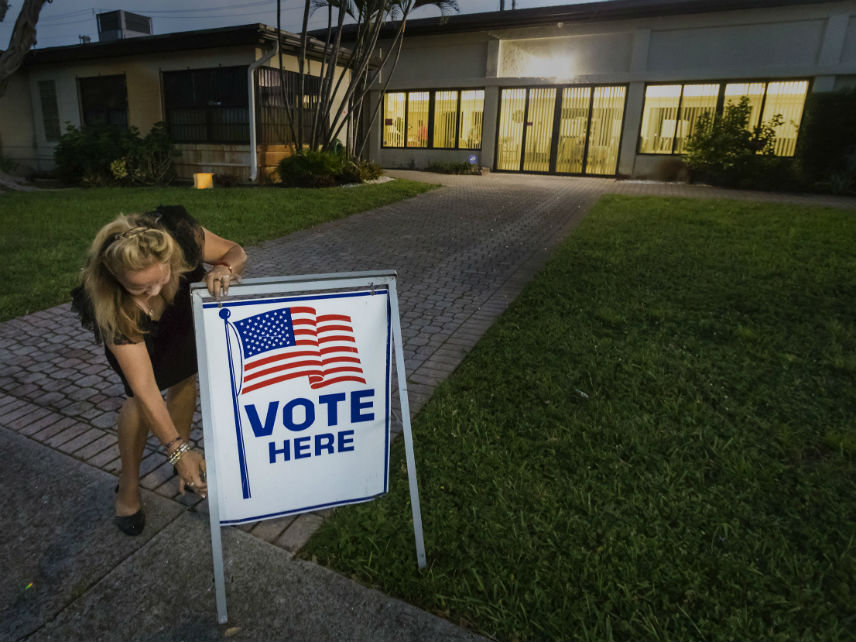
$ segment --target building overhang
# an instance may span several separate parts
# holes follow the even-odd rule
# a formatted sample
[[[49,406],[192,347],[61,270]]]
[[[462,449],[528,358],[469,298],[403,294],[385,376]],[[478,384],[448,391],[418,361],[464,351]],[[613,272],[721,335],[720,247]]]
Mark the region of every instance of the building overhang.
[[[24,66],[73,62],[186,51],[246,46],[255,47],[275,45],[278,30],[260,23],[245,25],[138,37],[112,41],[71,45],[30,50],[24,60]],[[301,35],[282,31],[280,39],[284,53],[298,54],[301,47]],[[320,59],[324,51],[324,43],[310,36],[307,45],[307,55],[313,59]],[[344,64],[350,56],[350,49],[341,49],[337,62]]]
[[[833,4],[835,0],[611,0],[598,2],[493,12],[443,16],[428,18],[408,19],[406,25],[406,37],[433,35],[551,25],[652,18],[667,16],[777,8],[791,6],[821,4]],[[399,20],[385,24],[381,37],[393,37],[400,25]],[[356,35],[355,25],[346,25],[343,29],[343,40],[352,40]],[[319,38],[327,30],[315,30],[312,35]]]

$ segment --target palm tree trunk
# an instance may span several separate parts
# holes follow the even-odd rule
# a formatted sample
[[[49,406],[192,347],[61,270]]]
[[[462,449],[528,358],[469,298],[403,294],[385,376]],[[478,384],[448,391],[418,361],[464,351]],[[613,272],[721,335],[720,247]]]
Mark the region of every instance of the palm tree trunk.
[[[308,38],[307,30],[310,10],[311,0],[305,0],[302,28],[301,45],[299,61],[299,89],[297,111],[298,151],[303,149],[304,136],[303,125],[305,80],[304,71],[306,60],[306,54]]]
[[[295,144],[296,138],[291,110],[288,101],[285,85],[286,85],[283,64],[281,40],[281,0],[277,0],[277,39],[278,61],[278,71],[280,82],[280,96],[282,104],[282,108],[286,115],[286,119],[290,129],[292,145]],[[286,138],[279,132],[283,139]]]

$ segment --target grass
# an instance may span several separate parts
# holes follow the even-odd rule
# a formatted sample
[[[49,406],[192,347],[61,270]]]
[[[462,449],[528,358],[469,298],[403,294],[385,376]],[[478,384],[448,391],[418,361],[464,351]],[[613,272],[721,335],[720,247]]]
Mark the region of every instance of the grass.
[[[299,554],[498,640],[845,640],[856,630],[856,324],[852,310],[856,294],[856,212],[737,202],[615,197],[604,198],[413,421],[428,564],[424,572],[417,571],[401,439],[393,447],[391,493],[378,501],[337,510]]]
[[[20,192],[0,193],[0,226],[4,231],[0,239],[0,253],[4,262],[5,285],[0,295],[0,322],[69,300],[69,290],[77,284],[89,245],[98,229],[119,214],[152,210],[160,204],[181,204],[205,226],[221,236],[248,245],[416,195],[433,187],[429,185],[403,180],[397,180],[381,184],[365,185],[355,188],[306,189],[250,188],[195,190],[181,187],[73,189],[49,192],[27,193]]]

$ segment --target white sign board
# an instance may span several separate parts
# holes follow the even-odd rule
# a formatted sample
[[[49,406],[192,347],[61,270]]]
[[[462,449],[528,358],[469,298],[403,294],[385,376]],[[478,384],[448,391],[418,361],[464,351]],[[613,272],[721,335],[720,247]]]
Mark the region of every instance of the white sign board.
[[[426,566],[398,306],[395,272],[364,272],[245,280],[230,287],[230,296],[219,302],[211,299],[203,283],[191,287],[198,360],[218,621],[227,622],[220,526],[243,523],[371,500],[388,491],[392,365],[396,369],[418,565]]]
[[[387,492],[390,415],[390,320],[389,291],[384,289],[266,298],[222,303],[210,302],[202,306],[214,442],[206,445],[206,458],[217,458],[220,523],[225,525],[265,519],[368,500]]]

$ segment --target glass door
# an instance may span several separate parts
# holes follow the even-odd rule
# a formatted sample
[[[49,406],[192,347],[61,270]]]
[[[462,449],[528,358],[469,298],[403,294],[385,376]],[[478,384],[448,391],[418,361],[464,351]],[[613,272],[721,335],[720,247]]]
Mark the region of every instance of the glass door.
[[[526,89],[522,88],[501,90],[500,117],[497,146],[497,170],[520,171],[524,119],[526,103]]]
[[[598,175],[612,175],[616,173],[623,118],[626,89],[622,86],[594,87],[585,174]]]
[[[556,88],[534,88],[529,90],[528,105],[525,132],[525,146],[523,166],[523,171],[530,172],[549,172],[556,96]]]
[[[512,88],[500,90],[500,114],[497,141],[496,170],[591,175],[615,175],[622,130],[626,90],[624,86],[571,86],[565,87]]]
[[[559,124],[556,169],[556,173],[582,173],[588,127],[591,98],[591,87],[567,87],[562,90],[562,97],[561,116]]]

